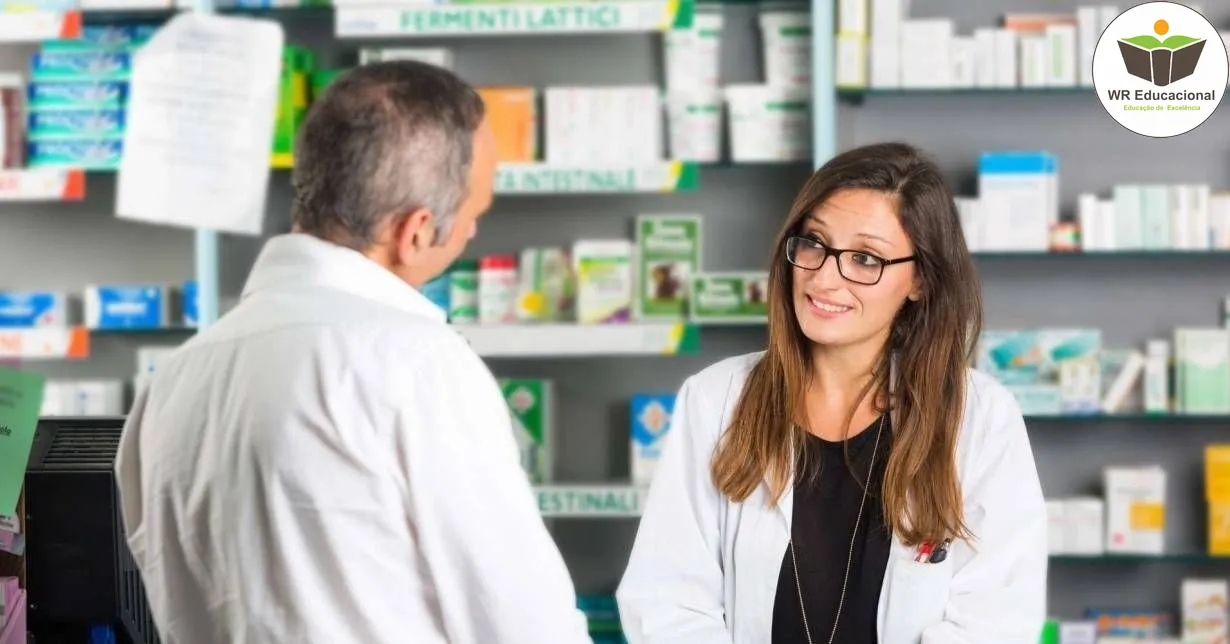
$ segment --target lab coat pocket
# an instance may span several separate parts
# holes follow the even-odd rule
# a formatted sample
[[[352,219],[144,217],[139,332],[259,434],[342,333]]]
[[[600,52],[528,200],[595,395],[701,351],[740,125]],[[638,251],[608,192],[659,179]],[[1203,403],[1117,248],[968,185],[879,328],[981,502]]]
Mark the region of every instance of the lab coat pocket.
[[[899,556],[894,562],[889,590],[888,615],[883,644],[916,644],[927,627],[943,620],[953,572],[951,557],[939,563],[915,562],[911,556]]]

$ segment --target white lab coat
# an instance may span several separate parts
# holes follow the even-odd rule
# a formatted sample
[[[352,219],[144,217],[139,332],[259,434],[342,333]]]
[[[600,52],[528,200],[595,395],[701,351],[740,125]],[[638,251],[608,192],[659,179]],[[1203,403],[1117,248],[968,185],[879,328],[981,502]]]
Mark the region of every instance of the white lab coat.
[[[489,370],[445,321],[444,314],[417,291],[356,252],[298,233],[272,238],[262,251],[235,309],[179,348],[139,395],[124,430],[116,468],[128,541],[140,570],[163,641],[179,644],[581,643],[590,641],[569,574],[542,520],[519,458],[506,404]]]
[[[765,484],[743,503],[733,503],[718,493],[711,479],[709,465],[719,438],[730,419],[748,373],[760,353],[727,359],[687,379],[679,392],[666,445],[652,483],[628,568],[616,594],[625,632],[631,644],[765,644],[770,641],[773,608],[780,567],[787,546],[792,514],[792,496],[788,491],[775,507],[768,503]],[[1013,395],[986,375],[971,370],[963,423],[957,449],[957,466],[964,498],[965,519],[976,537],[976,552],[967,543],[955,541],[942,564],[914,563],[912,550],[894,539],[880,596],[877,625],[880,644],[1036,644],[1044,621],[1047,565],[1046,510],[1022,417]]]

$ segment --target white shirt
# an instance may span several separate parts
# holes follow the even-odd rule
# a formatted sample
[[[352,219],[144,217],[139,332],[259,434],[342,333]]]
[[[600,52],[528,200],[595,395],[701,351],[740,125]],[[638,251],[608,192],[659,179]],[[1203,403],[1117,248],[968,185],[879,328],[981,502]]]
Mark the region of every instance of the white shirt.
[[[301,644],[462,643],[571,644],[590,641],[569,574],[541,518],[518,455],[507,406],[490,372],[434,305],[414,289],[358,253],[299,233],[272,238],[263,249],[236,308],[176,351],[137,398],[125,428],[116,465],[128,541],[140,569],[159,630],[168,644]]]
[[[769,502],[767,485],[761,485],[745,502],[735,504],[720,494],[711,481],[709,463],[759,353],[727,359],[687,379],[678,394],[666,445],[651,485],[630,562],[616,595],[626,636],[631,644],[764,644],[771,639],[773,606],[781,564],[791,532],[792,494],[788,491],[776,505]],[[879,600],[877,623],[880,644],[1037,644],[1046,615],[1047,513],[1021,412],[1012,394],[987,375],[971,370],[956,453],[965,520],[976,542],[953,541],[947,558],[941,563],[914,562],[915,549],[894,538]]]

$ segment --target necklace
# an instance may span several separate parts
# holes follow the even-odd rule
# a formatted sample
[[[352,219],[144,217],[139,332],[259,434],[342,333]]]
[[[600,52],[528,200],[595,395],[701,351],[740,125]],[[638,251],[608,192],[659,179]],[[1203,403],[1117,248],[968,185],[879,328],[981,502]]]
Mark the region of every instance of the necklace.
[[[852,563],[853,551],[856,541],[869,489],[876,456],[886,416],[886,414],[880,419],[864,485],[864,489],[861,499],[849,546],[847,560],[836,613],[828,644],[833,644],[844,604]],[[792,537],[788,543],[798,596],[800,612],[808,644],[814,644],[806,612],[801,586],[799,570]]]

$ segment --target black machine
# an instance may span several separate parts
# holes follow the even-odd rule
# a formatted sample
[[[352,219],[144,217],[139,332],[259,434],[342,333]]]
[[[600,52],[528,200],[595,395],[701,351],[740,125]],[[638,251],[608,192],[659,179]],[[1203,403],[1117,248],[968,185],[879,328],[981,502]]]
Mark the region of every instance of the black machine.
[[[160,644],[148,607],[144,588],[125,539],[116,484],[113,471],[124,417],[97,418],[42,418],[37,428],[25,478],[25,502],[26,566],[29,630],[38,644],[81,643],[100,641],[98,632],[111,630],[118,644]]]

